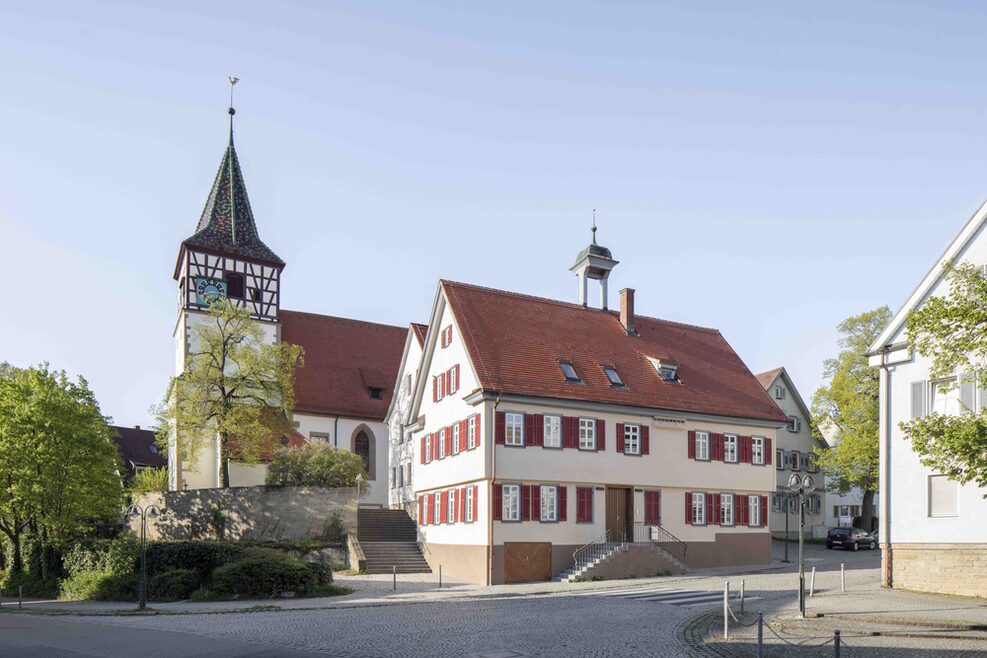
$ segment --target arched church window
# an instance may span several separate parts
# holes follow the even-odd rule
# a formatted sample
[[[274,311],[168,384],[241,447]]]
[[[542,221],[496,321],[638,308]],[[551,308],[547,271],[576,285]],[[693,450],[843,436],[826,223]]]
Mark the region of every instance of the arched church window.
[[[365,470],[369,475],[371,473],[370,456],[370,440],[366,432],[361,430],[357,435],[354,441],[354,452],[362,459]]]

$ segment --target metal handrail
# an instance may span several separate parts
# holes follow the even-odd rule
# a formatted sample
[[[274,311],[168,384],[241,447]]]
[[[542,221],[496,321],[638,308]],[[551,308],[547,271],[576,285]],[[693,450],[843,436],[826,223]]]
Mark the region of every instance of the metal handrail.
[[[651,543],[657,545],[671,555],[684,563],[688,545],[666,529],[662,525],[639,523],[635,523],[633,539],[635,543]]]
[[[574,551],[573,556],[574,566],[578,568],[582,564],[587,564],[595,559],[608,553],[616,547],[624,543],[623,541],[614,541],[612,530],[607,530],[603,535]]]

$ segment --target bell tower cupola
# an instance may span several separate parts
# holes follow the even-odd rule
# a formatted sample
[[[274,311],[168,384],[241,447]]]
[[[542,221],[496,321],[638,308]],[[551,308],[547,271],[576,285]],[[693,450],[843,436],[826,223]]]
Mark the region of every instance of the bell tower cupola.
[[[620,262],[613,258],[609,249],[597,243],[596,236],[595,209],[592,228],[592,243],[577,254],[576,263],[569,269],[579,277],[579,299],[582,306],[588,306],[588,283],[590,279],[598,280],[600,285],[600,305],[603,310],[608,309],[608,278],[612,270]]]

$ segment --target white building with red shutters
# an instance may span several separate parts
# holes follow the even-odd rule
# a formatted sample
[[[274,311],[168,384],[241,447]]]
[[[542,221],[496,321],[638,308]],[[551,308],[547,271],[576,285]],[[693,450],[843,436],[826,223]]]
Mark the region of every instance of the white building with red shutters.
[[[573,270],[580,278],[580,303],[575,304],[446,281],[438,286],[402,427],[417,454],[412,467],[412,487],[422,549],[433,570],[478,583],[518,582],[572,574],[585,554],[605,552],[609,558],[595,568],[610,576],[651,574],[678,567],[769,563],[768,501],[776,486],[772,462],[775,433],[788,419],[717,330],[635,315],[633,289],[620,291],[620,312],[608,310],[606,282],[617,260],[594,242],[579,254]],[[600,281],[601,308],[591,308],[586,302],[588,279]]]

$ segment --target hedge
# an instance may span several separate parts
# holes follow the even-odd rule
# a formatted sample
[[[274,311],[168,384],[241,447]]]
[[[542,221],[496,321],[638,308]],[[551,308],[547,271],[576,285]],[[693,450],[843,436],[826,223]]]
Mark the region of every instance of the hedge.
[[[72,575],[88,572],[103,572],[120,575],[136,573],[139,567],[140,548],[138,540],[129,534],[113,539],[85,540],[78,542],[63,554],[62,559],[65,572]]]
[[[81,572],[64,579],[61,584],[60,598],[70,600],[134,601],[137,597],[138,580],[135,575],[123,575],[106,572]]]
[[[243,559],[217,568],[212,575],[213,588],[218,592],[226,594],[265,598],[280,596],[282,592],[293,592],[303,594],[318,584],[318,573],[303,562],[292,556],[263,549],[251,549]]]
[[[155,601],[171,601],[188,599],[192,592],[202,586],[202,576],[197,571],[189,569],[174,569],[154,576],[148,580],[148,599]]]
[[[190,569],[199,573],[203,581],[208,581],[216,568],[241,559],[245,549],[235,543],[215,541],[161,541],[148,544],[146,551],[146,569],[149,577],[177,569]]]

